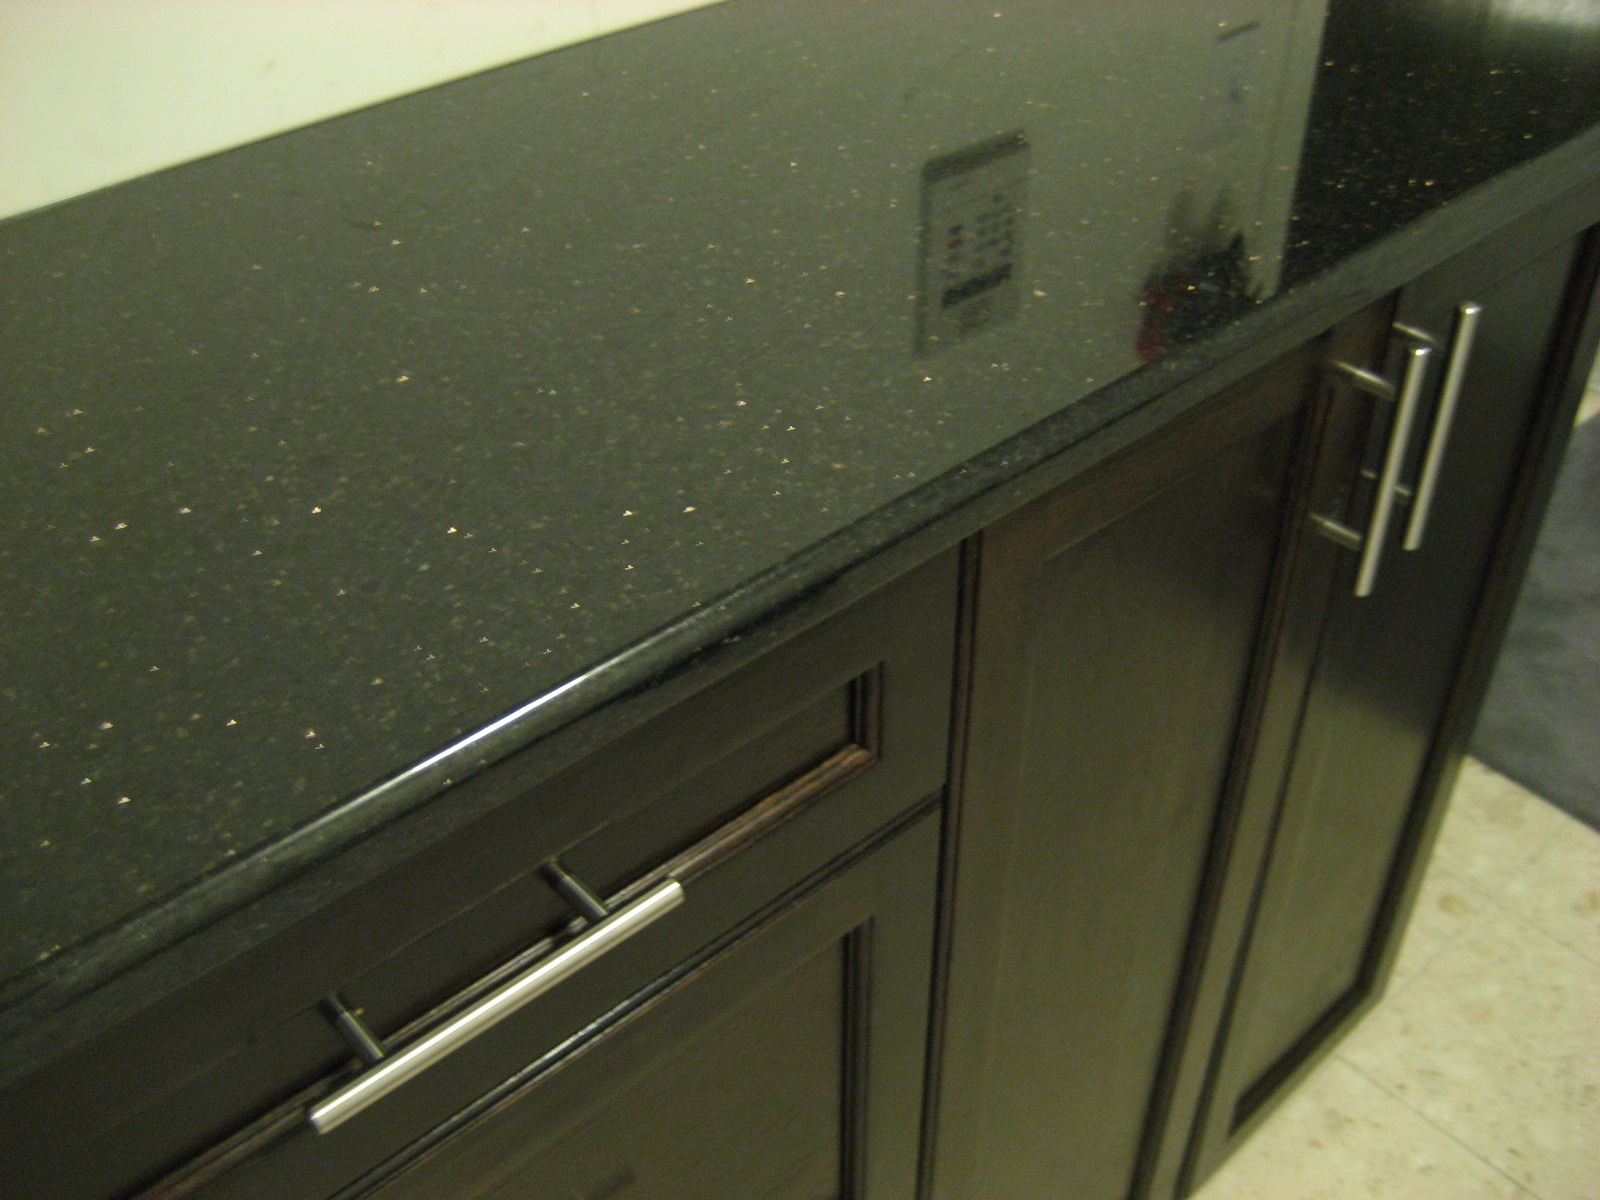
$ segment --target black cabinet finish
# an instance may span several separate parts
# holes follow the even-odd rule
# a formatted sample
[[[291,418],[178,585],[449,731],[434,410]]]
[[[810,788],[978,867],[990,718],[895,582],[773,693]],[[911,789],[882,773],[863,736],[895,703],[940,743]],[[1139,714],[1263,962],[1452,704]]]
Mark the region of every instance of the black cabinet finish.
[[[393,1200],[483,1200],[539,1195],[675,1200],[685,1196],[809,1200],[840,1196],[910,1200],[914,1193],[938,832],[938,813],[924,811],[910,826],[796,899],[617,1021],[582,1039],[556,1062],[541,1063],[376,1175],[344,1193]]]
[[[1522,224],[1209,399],[936,559],[552,779],[531,775],[515,755],[459,786],[487,807],[469,826],[0,1096],[9,1176],[41,1200],[330,1197],[733,1196],[978,1199],[992,1195],[1178,1196],[1209,1173],[1378,992],[1472,704],[1472,665],[1491,649],[1571,394],[1572,361],[1593,339],[1594,238],[1548,242],[1582,214],[1568,201],[1551,220]],[[339,1128],[318,1136],[305,1113],[356,1070],[318,1003],[336,990],[393,1046],[413,1041],[581,929],[537,868],[554,856],[616,906],[672,874],[687,904]],[[1339,364],[1391,370],[1419,329],[1448,344],[1453,314],[1469,299],[1483,308],[1421,549],[1400,547],[1447,363],[1437,365],[1403,465],[1407,480],[1371,596],[1353,595],[1356,553],[1325,533],[1328,521],[1361,526],[1393,428],[1394,402],[1353,387]],[[948,759],[955,766],[951,818],[940,822]],[[66,1156],[39,1153],[64,1128]]]
[[[1176,1196],[1207,1175],[1378,992],[1476,696],[1574,399],[1574,361],[1595,343],[1596,238],[1575,232],[1589,205],[1568,199],[1212,397],[949,551],[552,778],[513,755],[457,787],[484,816],[166,998],[0,1095],[6,1175],[33,1200],[509,1197],[526,1194],[978,1200],[991,1195]],[[555,857],[617,906],[670,875],[686,884],[686,905],[334,1131],[316,1135],[305,1113],[356,1070],[319,1003],[339,991],[383,1039],[400,1047],[472,1003],[582,929],[538,868]],[[1408,480],[1371,595],[1354,596],[1355,554],[1327,529],[1363,524],[1394,428],[1393,401],[1354,388],[1339,363],[1378,369],[1429,330],[1444,345],[1465,301],[1483,309],[1421,548],[1400,546],[1437,416],[1441,363],[1402,462]],[[955,805],[941,822],[949,763]]]
[[[965,762],[951,864],[953,907],[930,1194],[944,1200],[992,1195],[1179,1196],[1205,1177],[1380,992],[1508,605],[1594,338],[1595,237],[1576,233],[1594,205],[1569,198],[1441,267],[1179,422],[989,529],[980,537]],[[1357,595],[1359,564],[1386,461],[1400,473],[1371,593]],[[1372,385],[1378,371],[1399,375],[1421,341],[1434,355],[1408,439],[1397,441],[1401,388]],[[1438,465],[1426,521],[1412,517],[1432,462]],[[1478,310],[1472,346],[1459,337],[1463,310]],[[1460,400],[1447,412],[1442,395],[1454,376]]]
[[[302,1126],[237,1164],[179,1174],[143,1196],[286,1197],[484,1198],[528,1195],[821,1197],[843,1195],[910,1200],[915,1182],[939,825],[937,807],[926,805],[768,900],[680,962],[670,962],[636,991],[607,998],[605,985],[576,979],[570,999],[495,1048],[510,1070],[492,1087],[382,1158],[367,1158],[375,1144],[358,1123],[394,1121],[376,1109],[319,1138]],[[774,881],[773,863],[793,854],[810,816],[776,836],[758,862],[731,866],[740,900]],[[713,909],[702,929],[727,915],[728,880],[724,877],[688,901]],[[240,1155],[250,1132],[220,1152]]]
[[[1434,334],[1440,357],[1413,435],[1403,474],[1412,493],[1401,497],[1370,596],[1355,595],[1356,553],[1307,544],[1289,588],[1301,627],[1286,628],[1272,702],[1284,711],[1256,748],[1245,786],[1245,806],[1272,825],[1260,877],[1238,874],[1229,886],[1250,891],[1254,904],[1216,1052],[1208,1106],[1197,1136],[1191,1178],[1202,1178],[1380,993],[1440,803],[1453,776],[1497,634],[1505,615],[1510,568],[1529,535],[1525,497],[1565,440],[1585,313],[1594,287],[1595,248],[1593,235],[1554,246],[1526,227],[1460,256],[1401,291],[1388,365],[1396,372],[1419,332]],[[1393,431],[1392,404],[1374,403],[1337,384],[1318,470],[1344,482],[1343,497],[1323,496],[1298,536],[1323,542],[1315,516],[1364,517],[1375,500],[1372,478]],[[1438,486],[1425,522],[1410,521],[1430,441],[1443,436]],[[1435,418],[1451,368],[1460,368],[1459,401],[1448,430]],[[1456,336],[1479,308],[1471,346]],[[1413,526],[1422,544],[1408,549]]]
[[[1446,336],[1457,304],[1481,301],[1484,307],[1424,545],[1411,554],[1390,543],[1371,597],[1357,598],[1351,594],[1354,555],[1339,573],[1286,784],[1267,882],[1262,894],[1229,1046],[1243,1072],[1258,1081],[1361,982],[1377,910],[1464,645],[1539,390],[1541,369],[1572,263],[1570,246],[1530,264],[1509,279],[1464,292],[1427,278],[1405,291],[1396,319]],[[1256,1098],[1242,1095],[1236,1121],[1246,1118]]]
[[[943,1200],[976,1200],[988,1196],[1125,1196],[1132,1188],[1153,1107],[1201,887],[1252,670],[1316,359],[1308,350],[1219,397],[1203,412],[1023,510],[982,536],[968,735],[954,873],[956,895],[932,1195]]]

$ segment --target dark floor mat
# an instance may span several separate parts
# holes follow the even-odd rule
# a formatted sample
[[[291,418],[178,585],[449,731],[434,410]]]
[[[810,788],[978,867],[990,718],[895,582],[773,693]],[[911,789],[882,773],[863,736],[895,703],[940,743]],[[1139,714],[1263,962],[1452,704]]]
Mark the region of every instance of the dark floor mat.
[[[1586,421],[1573,435],[1537,548],[1519,599],[1474,738],[1472,753],[1484,762],[1600,830],[1600,417]]]

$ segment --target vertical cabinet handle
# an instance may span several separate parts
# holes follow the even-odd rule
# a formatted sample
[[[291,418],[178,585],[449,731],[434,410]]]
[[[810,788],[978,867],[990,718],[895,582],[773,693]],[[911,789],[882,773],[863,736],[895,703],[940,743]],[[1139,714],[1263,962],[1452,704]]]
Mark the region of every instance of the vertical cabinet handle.
[[[1432,350],[1428,345],[1415,345],[1408,350],[1399,389],[1378,374],[1339,361],[1331,364],[1361,389],[1385,399],[1397,399],[1397,409],[1388,437],[1366,533],[1359,533],[1330,518],[1313,514],[1311,519],[1320,532],[1342,546],[1361,552],[1353,595],[1361,599],[1372,594],[1397,494],[1403,489],[1400,480]]]
[[[339,999],[330,1000],[329,1008],[335,1024],[349,1038],[353,1033],[352,1046],[368,1066],[310,1108],[307,1121],[318,1134],[327,1133],[458,1048],[521,1008],[681,904],[685,895],[678,881],[669,877],[615,912],[608,911],[555,863],[546,875],[561,893],[578,892],[598,906],[597,919],[582,933],[546,957],[542,958],[449,1020],[394,1053],[388,1053]]]
[[[1477,302],[1467,302],[1459,306],[1437,410],[1412,504],[1403,544],[1405,551],[1415,551],[1422,545],[1465,375],[1482,309]]]
[[[1420,402],[1426,368],[1432,352],[1428,346],[1414,346],[1408,349],[1397,401],[1397,411],[1390,432],[1362,550],[1354,592],[1356,597],[1367,597],[1373,590],[1410,438],[1410,434]]]

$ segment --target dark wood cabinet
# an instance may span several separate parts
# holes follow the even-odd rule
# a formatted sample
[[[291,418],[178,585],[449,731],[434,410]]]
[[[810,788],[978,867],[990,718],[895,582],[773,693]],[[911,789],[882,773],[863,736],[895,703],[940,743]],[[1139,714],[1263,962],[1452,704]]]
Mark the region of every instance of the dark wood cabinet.
[[[1232,973],[1189,1175],[1201,1180],[1380,992],[1436,809],[1459,763],[1463,730],[1475,706],[1473,678],[1487,668],[1512,563],[1517,555],[1519,500],[1559,444],[1561,385],[1572,364],[1576,324],[1593,286],[1593,246],[1577,238],[1552,248],[1528,227],[1448,262],[1401,292],[1384,365],[1396,381],[1418,343],[1433,347],[1415,423],[1399,458],[1401,489],[1368,595],[1357,595],[1361,548],[1334,546],[1318,522],[1331,515],[1347,528],[1368,526],[1386,453],[1397,437],[1397,403],[1364,395],[1331,369],[1328,421],[1312,462],[1322,487],[1299,527],[1287,589],[1291,616],[1271,654],[1270,717],[1242,772],[1254,843],[1239,846],[1227,886],[1236,927],[1218,945],[1241,947],[1237,961],[1217,964]],[[1417,514],[1424,476],[1435,459],[1439,467],[1430,505]],[[1440,410],[1454,392],[1453,412]]]
[[[925,809],[881,846],[870,844],[825,878],[763,917],[725,947],[677,970],[549,1063],[539,1061],[347,1195],[399,1200],[582,1196],[672,1200],[687,1196],[812,1200],[843,1196],[911,1198],[914,1191],[939,824],[937,811]]]
[[[1015,514],[982,535],[974,639],[974,673],[954,875],[956,896],[932,1194],[942,1200],[1003,1196],[1123,1197],[1133,1188],[1157,1096],[1169,1032],[1247,698],[1317,362],[1310,348],[1216,398],[1201,412]]]
[[[933,796],[874,836],[819,865],[811,854],[817,834],[804,817],[690,886],[679,930],[669,929],[675,914],[563,986],[562,992],[483,1036],[479,1063],[500,1063],[488,1087],[437,1120],[439,1101],[461,1085],[449,1060],[324,1136],[309,1129],[300,1103],[248,1128],[146,1195],[215,1198],[330,1196],[449,1200],[534,1195],[604,1197],[748,1196],[808,1200],[844,1195],[911,1200],[916,1175],[937,875],[939,808]],[[432,1120],[419,1136],[384,1153],[396,1128],[411,1128],[420,1115]],[[675,962],[671,955],[711,932],[710,939]]]
[[[954,898],[930,1194],[942,1200],[1018,1194],[1086,1198],[1181,1196],[1202,1181],[1378,996],[1505,617],[1574,394],[1574,362],[1594,346],[1595,238],[1577,235],[1570,202],[1456,258],[1171,426],[984,532],[974,547],[977,577],[969,717],[950,880]],[[1389,528],[1375,539],[1373,513],[1387,480]],[[1418,370],[1409,424],[1403,376],[1408,362]]]

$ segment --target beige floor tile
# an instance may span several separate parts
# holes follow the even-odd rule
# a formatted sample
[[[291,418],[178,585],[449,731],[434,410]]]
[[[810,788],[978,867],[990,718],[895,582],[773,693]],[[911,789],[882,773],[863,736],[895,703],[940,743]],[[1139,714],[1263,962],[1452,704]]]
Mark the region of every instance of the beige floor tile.
[[[1470,758],[1463,765],[1434,849],[1432,860],[1487,897],[1497,897],[1562,829],[1565,815],[1521,786]]]
[[[1563,827],[1507,885],[1497,902],[1525,920],[1594,963],[1600,964],[1600,833],[1564,813],[1559,813]]]
[[[1531,1195],[1345,1064],[1333,1058],[1325,1061],[1195,1196],[1194,1200],[1526,1200]]]
[[[1392,996],[1403,987],[1445,947],[1457,937],[1489,901],[1436,858],[1424,877],[1390,977],[1387,995]]]
[[[1576,423],[1581,423],[1600,415],[1600,386],[1591,386],[1582,400],[1576,419]],[[1600,364],[1597,364],[1597,373],[1590,378],[1600,380]]]
[[[1593,1200],[1600,1195],[1600,967],[1498,906],[1489,904],[1471,925],[1438,953],[1407,986],[1372,1013],[1341,1047],[1337,1056],[1543,1200]]]

